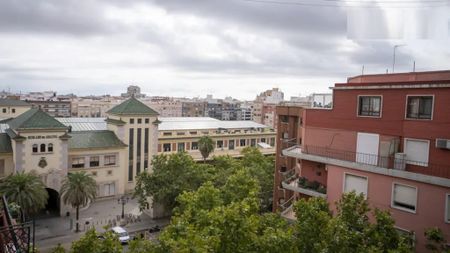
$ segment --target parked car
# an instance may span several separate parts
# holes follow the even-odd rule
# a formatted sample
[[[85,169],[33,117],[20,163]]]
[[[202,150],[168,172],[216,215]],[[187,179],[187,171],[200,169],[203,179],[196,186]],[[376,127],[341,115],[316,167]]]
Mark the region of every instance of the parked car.
[[[129,242],[130,238],[130,237],[127,231],[123,228],[119,226],[116,226],[111,229],[113,233],[117,234],[118,237],[120,242],[123,244],[127,244]]]

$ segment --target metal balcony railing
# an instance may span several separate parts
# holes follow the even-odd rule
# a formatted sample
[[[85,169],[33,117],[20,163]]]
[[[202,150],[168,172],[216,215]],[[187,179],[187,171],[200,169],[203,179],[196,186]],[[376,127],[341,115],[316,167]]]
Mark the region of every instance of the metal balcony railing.
[[[304,154],[319,156],[334,159],[356,163],[376,166],[391,169],[406,170],[412,172],[424,174],[439,177],[450,178],[450,166],[410,160],[393,156],[383,156],[356,152],[316,146],[308,145],[303,145],[300,151],[300,146],[297,146],[300,152]]]

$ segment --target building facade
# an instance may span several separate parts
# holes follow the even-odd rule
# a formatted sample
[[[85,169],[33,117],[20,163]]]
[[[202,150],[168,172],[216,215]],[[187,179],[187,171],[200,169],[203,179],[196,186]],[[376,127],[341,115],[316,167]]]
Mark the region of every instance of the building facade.
[[[55,117],[71,117],[72,113],[71,112],[71,102],[69,101],[46,100],[45,101],[37,100],[27,100],[26,102],[32,105],[33,108],[37,108],[49,114],[50,116]]]
[[[55,207],[60,214],[64,214],[72,209],[62,204],[59,197],[62,182],[68,173],[75,171],[83,171],[93,176],[97,183],[97,194],[99,198],[121,195],[134,190],[136,176],[141,172],[151,169],[150,158],[157,154],[157,137],[158,113],[135,98],[131,98],[107,111],[108,118],[102,120],[101,124],[89,124],[74,118],[54,118],[40,109],[32,108],[12,119],[0,123],[0,178],[16,172],[32,172],[37,173],[44,183],[50,196],[48,206]],[[85,119],[94,122],[99,119]]]
[[[203,160],[200,152],[198,149],[198,140],[203,136],[207,135],[213,139],[215,147],[214,151],[210,154],[209,159],[216,155],[229,155],[233,157],[240,157],[242,149],[246,147],[256,147],[265,155],[275,154],[275,132],[271,129],[264,125],[249,121],[221,121],[216,119],[204,117],[190,118],[179,117],[177,118],[160,118],[161,122],[159,126],[158,143],[158,154],[168,154],[176,152],[185,151],[193,157],[197,161]]]
[[[359,76],[348,79],[347,83],[338,83],[333,88],[333,102],[330,108],[317,109],[311,108],[291,113],[291,107],[279,109],[279,116],[290,122],[298,122],[297,130],[291,130],[292,125],[286,125],[287,136],[281,136],[284,147],[280,147],[277,153],[277,165],[274,200],[274,210],[281,210],[284,217],[295,219],[292,210],[292,204],[299,198],[319,197],[326,198],[332,208],[343,193],[353,191],[364,194],[369,202],[371,208],[378,208],[389,211],[395,220],[398,229],[414,238],[416,250],[422,253],[425,249],[424,231],[428,228],[437,227],[443,231],[446,241],[450,240],[450,71],[407,73]],[[291,141],[291,131],[297,132],[302,137]]]

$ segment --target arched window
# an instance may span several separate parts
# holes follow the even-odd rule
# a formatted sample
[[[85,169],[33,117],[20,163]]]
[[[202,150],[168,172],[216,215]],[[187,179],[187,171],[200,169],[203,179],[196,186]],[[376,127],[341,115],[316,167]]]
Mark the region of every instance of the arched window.
[[[47,149],[48,151],[49,152],[53,152],[53,144],[51,143],[49,144],[48,145]]]
[[[40,152],[46,152],[46,145],[45,144],[41,144],[40,147]]]
[[[33,153],[37,153],[38,151],[38,145],[37,144],[33,144],[32,147],[32,151]]]

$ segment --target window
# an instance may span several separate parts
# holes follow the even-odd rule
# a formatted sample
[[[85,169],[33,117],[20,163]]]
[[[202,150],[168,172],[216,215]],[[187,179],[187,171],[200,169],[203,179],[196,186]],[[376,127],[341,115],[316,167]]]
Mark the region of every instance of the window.
[[[191,135],[197,135],[198,132],[196,131],[192,131],[188,133]]]
[[[0,159],[0,177],[6,176],[5,175],[5,161],[4,159]]]
[[[407,99],[407,113],[406,117],[409,119],[431,119],[432,116],[433,98],[432,96],[408,96]]]
[[[145,128],[144,131],[144,154],[148,154],[149,150],[149,128]]]
[[[32,151],[33,153],[37,153],[38,151],[38,145],[37,144],[33,144],[32,147]]]
[[[405,138],[404,153],[406,153],[406,163],[421,166],[423,166],[427,167],[428,165],[429,151],[429,142],[428,140],[406,139]]]
[[[6,113],[7,111],[6,107],[5,109],[4,107],[2,110],[3,113]]]
[[[254,147],[256,146],[256,139],[251,139],[251,146]]]
[[[13,108],[12,111],[13,114],[17,111]]]
[[[381,96],[359,96],[358,107],[358,116],[374,116],[379,117],[381,114]]]
[[[223,148],[223,140],[221,140],[217,141],[217,145],[216,143],[217,148]]]
[[[92,176],[95,176],[93,177],[97,176],[97,172],[93,171],[95,172],[92,172]]]
[[[352,191],[355,191],[357,195],[358,194],[363,193],[367,198],[368,181],[366,177],[359,176],[345,173],[344,188],[344,193],[348,193]]]
[[[104,192],[103,196],[110,196],[115,195],[115,183],[111,183],[109,184],[105,184],[103,187]]]
[[[72,168],[84,168],[84,157],[78,157],[76,158],[72,158]]]
[[[134,119],[132,118],[130,118],[129,122],[131,123],[129,124],[134,124]]]
[[[283,123],[288,123],[289,119],[290,118],[286,115],[280,115],[280,121]]]
[[[163,144],[163,151],[166,152],[170,152],[171,150],[171,144],[170,143],[167,143]]]
[[[108,155],[104,156],[104,165],[107,166],[111,166],[116,165],[116,156],[114,155]]]
[[[48,152],[53,152],[53,144],[51,143],[49,144],[48,144],[47,148]]]
[[[275,146],[275,138],[271,138],[270,140],[270,144],[272,147]],[[300,143],[301,143],[301,142],[300,141]]]
[[[138,124],[141,124],[142,123],[142,119],[140,118],[138,118],[137,121]]]
[[[261,138],[260,142],[265,143],[266,141],[266,139],[265,138]]]
[[[445,221],[448,223],[450,223],[450,193],[448,194],[446,194],[446,214]]]
[[[107,173],[107,175],[112,175],[113,173],[113,171],[112,170],[108,170]]]
[[[246,146],[246,140],[244,139],[240,139],[240,144],[239,142],[240,146]]]
[[[91,158],[90,156],[89,163],[90,167],[98,167],[99,165],[99,157],[97,156],[92,156]]]
[[[44,153],[45,151],[46,153],[46,145],[44,144],[40,144],[40,152]]]
[[[229,149],[230,150],[234,150],[235,146],[235,141],[233,140],[229,140],[228,150]]]
[[[198,150],[198,142],[192,142],[191,145],[191,150]]]
[[[145,118],[145,124],[149,124],[149,118]]]
[[[181,136],[185,135],[185,132],[177,132],[178,137],[179,136]]]
[[[410,212],[414,212],[414,214],[416,210],[417,198],[417,188],[415,187],[395,183],[393,184],[392,203],[392,207],[395,208]]]
[[[178,143],[177,150],[178,152],[182,152],[185,151],[185,143]]]
[[[165,132],[164,131],[163,136],[170,136],[173,134],[170,132]]]

